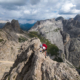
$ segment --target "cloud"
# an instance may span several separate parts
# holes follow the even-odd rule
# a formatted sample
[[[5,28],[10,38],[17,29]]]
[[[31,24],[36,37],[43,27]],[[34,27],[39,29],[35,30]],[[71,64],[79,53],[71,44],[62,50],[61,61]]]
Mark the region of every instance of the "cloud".
[[[27,1],[25,0],[0,0],[0,4],[3,9],[13,10],[17,10],[18,9],[22,6],[26,5],[27,3]]]
[[[76,9],[76,5],[70,2],[67,2],[62,5],[60,11],[59,9],[59,14],[60,14],[68,15],[73,14],[71,15],[76,14],[80,13],[80,10]]]
[[[30,14],[30,11],[29,10],[25,10],[24,13],[26,14]]]
[[[39,0],[30,0],[31,4],[34,5],[39,3],[41,1]]]
[[[80,13],[80,4],[79,0],[0,0],[0,18],[4,20],[10,20],[15,19],[19,20],[19,21],[24,23],[25,22],[30,22],[30,23],[35,21],[40,20],[52,18],[55,18],[59,16],[63,16],[65,18],[74,17],[75,15]]]
[[[0,0],[0,4],[3,4],[1,5],[5,4],[9,4],[18,5],[22,5],[26,3],[26,0]]]

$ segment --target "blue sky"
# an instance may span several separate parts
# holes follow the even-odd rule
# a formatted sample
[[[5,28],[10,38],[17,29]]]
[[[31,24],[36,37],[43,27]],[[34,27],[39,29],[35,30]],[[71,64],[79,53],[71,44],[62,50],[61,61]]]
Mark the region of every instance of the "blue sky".
[[[46,19],[55,18],[61,16],[67,19],[68,18],[72,18],[76,16],[78,14],[80,14],[80,0],[0,0],[0,20],[8,20],[12,21],[10,20],[15,19],[19,20],[20,23],[33,23],[38,20],[42,20]]]

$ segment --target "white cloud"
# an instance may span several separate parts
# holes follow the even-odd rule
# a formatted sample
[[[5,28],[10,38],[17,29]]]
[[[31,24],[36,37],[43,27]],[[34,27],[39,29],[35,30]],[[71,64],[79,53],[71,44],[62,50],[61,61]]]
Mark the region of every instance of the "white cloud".
[[[65,17],[63,18],[73,17],[77,14],[79,14],[80,12],[79,5],[80,7],[80,1],[78,0],[0,0],[0,12],[1,10],[0,14],[0,18],[4,20],[8,20],[15,19],[19,20],[19,21],[24,23],[24,22],[28,23],[26,22],[30,23],[35,21],[38,20],[53,18],[55,18],[60,15],[61,16]]]
[[[71,3],[64,3],[66,4],[62,5],[61,11],[65,12],[69,12],[72,8],[76,7],[76,5],[74,5]]]
[[[30,11],[29,10],[25,10],[24,13],[26,14],[30,14]]]
[[[38,11],[39,10],[34,10],[33,9],[32,14],[36,14]]]
[[[60,11],[58,12],[61,14],[67,14],[65,15],[69,14],[67,15],[72,14],[76,14],[80,13],[80,10],[76,9],[76,5],[70,2],[65,2],[61,7]]]
[[[11,21],[6,21],[0,20],[0,23],[6,23]]]

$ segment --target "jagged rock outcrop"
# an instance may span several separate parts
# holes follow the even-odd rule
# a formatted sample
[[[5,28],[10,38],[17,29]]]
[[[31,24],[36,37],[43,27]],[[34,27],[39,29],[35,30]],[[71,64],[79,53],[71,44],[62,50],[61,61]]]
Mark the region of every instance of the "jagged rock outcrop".
[[[70,65],[67,63],[60,63],[52,60],[47,56],[45,59],[44,53],[40,52],[39,47],[41,43],[39,39],[34,38],[30,40],[29,41],[24,43],[22,47],[22,49],[20,49],[20,53],[17,58],[13,66],[7,75],[4,75],[2,80],[80,80],[80,77],[74,67]]]
[[[75,16],[74,20],[76,20],[80,22],[80,14],[79,14]]]
[[[68,40],[66,44],[64,46],[65,51],[65,55],[66,59],[70,61],[75,67],[79,68],[80,64],[80,35],[79,37],[80,31],[80,22],[76,20],[63,20],[63,29],[64,33],[61,35],[63,35],[67,34],[68,36]],[[63,38],[63,43],[65,39],[64,40],[64,35]],[[70,39],[69,37],[70,34]],[[66,37],[66,36],[65,35],[65,37]]]
[[[56,17],[56,21],[61,20],[63,21],[65,19],[61,16],[57,18]]]
[[[55,46],[59,46],[57,47],[64,52],[61,52],[65,54],[65,58],[71,62],[74,66],[78,68],[79,66],[80,68],[80,54],[79,56],[80,50],[80,46],[79,48],[80,42],[80,23],[77,19],[76,21],[75,18],[72,18],[68,20],[66,20],[61,17],[57,18],[57,22],[55,19],[40,21],[39,21],[32,27],[30,31],[37,31],[44,37],[50,41],[51,43],[57,45]],[[60,54],[61,57],[63,54]],[[74,51],[75,49],[75,53]],[[62,56],[61,58],[63,58]]]
[[[18,21],[14,20],[12,20],[10,24],[9,22],[7,23],[6,23],[3,29],[0,29],[0,80],[1,80],[2,77],[5,71],[6,71],[6,72],[10,70],[10,68],[12,65],[14,61],[17,57],[18,53],[19,55],[19,50],[21,46],[23,43],[22,41],[28,40],[28,38],[25,32],[21,30],[18,24],[19,24]],[[20,32],[21,31],[23,32]]]
[[[72,39],[66,44],[65,49],[65,56],[67,60],[68,60],[73,64],[74,64],[75,67],[79,68],[80,64],[80,39],[74,38]]]
[[[10,22],[7,22],[3,28],[7,31],[9,30],[10,31],[20,32],[18,33],[22,32],[22,31],[18,22],[18,20],[15,20],[13,19],[10,24]]]
[[[67,32],[69,34],[71,38],[75,38],[79,37],[80,31],[80,22],[74,20],[68,21],[70,20],[63,20],[63,31]]]
[[[55,19],[50,19],[52,20],[45,20],[42,22],[43,21],[39,21],[28,31],[36,31],[40,33],[40,35],[41,35],[47,39],[53,44],[55,44],[59,49],[63,51],[64,54],[64,48],[63,44],[62,35],[60,34],[60,30],[64,30],[63,29],[62,21],[55,21]]]
[[[63,38],[63,42],[65,46],[70,40],[70,35],[67,33],[63,31],[61,31],[61,34]]]

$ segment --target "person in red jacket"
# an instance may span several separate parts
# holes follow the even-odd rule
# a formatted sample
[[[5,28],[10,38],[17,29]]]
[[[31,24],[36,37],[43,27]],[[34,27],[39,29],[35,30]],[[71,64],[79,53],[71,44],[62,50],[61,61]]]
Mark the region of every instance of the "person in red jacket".
[[[47,45],[45,44],[41,44],[40,47],[42,48],[42,52],[45,52],[45,59],[46,57],[47,49]]]

